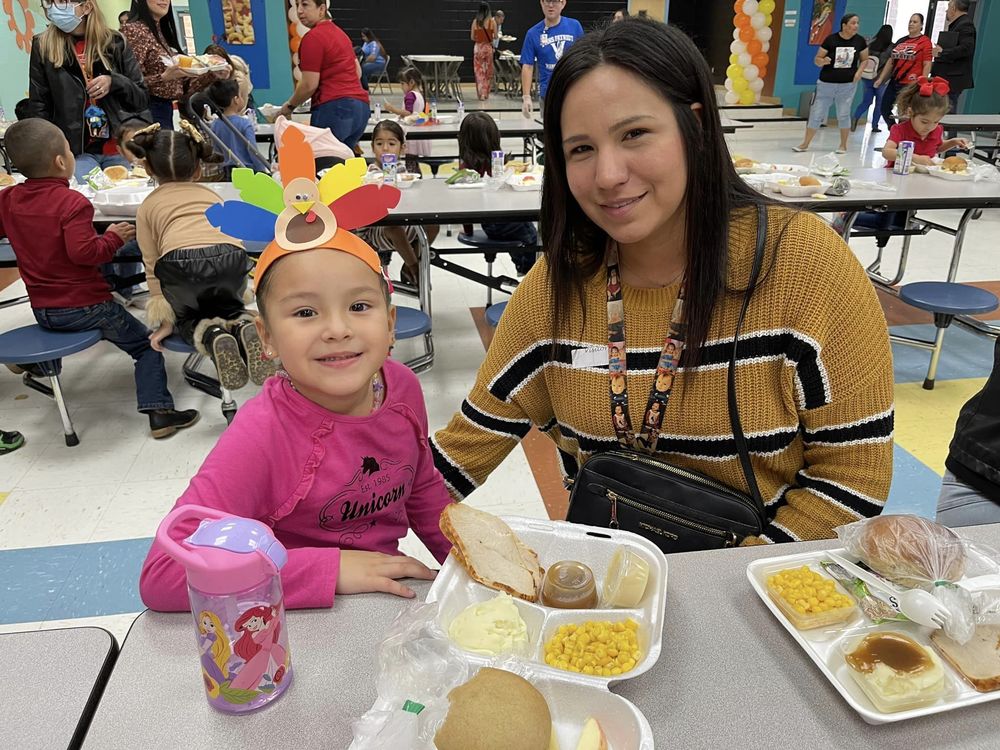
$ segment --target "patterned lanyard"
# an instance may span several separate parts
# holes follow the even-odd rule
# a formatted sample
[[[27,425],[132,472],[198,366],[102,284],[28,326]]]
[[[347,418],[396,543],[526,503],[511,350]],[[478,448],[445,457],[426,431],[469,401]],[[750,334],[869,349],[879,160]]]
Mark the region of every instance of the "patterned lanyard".
[[[680,290],[673,311],[638,436],[633,429],[629,413],[625,336],[625,324],[618,247],[611,242],[607,255],[607,302],[610,396],[610,402],[613,428],[622,447],[633,449],[639,448],[651,453],[655,452],[657,441],[684,346],[686,327],[683,312],[684,287]]]

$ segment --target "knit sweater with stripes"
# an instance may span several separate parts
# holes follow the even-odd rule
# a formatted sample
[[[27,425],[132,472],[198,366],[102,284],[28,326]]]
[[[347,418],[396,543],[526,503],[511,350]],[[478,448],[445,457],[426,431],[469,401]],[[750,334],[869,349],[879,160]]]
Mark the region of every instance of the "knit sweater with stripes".
[[[882,512],[892,474],[893,374],[886,322],[872,285],[846,244],[817,216],[773,207],[768,212],[768,238],[761,282],[752,297],[740,336],[736,380],[739,413],[769,521],[760,537],[748,538],[744,543],[786,542],[834,537],[834,527]],[[545,263],[538,263],[512,296],[472,390],[448,426],[431,440],[436,463],[456,500],[472,493],[534,425],[554,440],[565,476],[572,477],[589,455],[618,447],[610,416],[608,365],[591,366],[572,355],[576,350],[607,348],[606,277],[603,269],[585,284],[585,313],[575,297],[564,315],[567,324],[553,355],[551,344],[552,297]],[[693,468],[732,487],[747,491],[729,422],[726,383],[734,330],[753,261],[757,220],[754,211],[735,215],[730,226],[728,288],[717,303],[699,366],[679,368],[656,447],[658,455],[680,466]],[[663,288],[623,288],[631,424],[640,425],[679,284]]]

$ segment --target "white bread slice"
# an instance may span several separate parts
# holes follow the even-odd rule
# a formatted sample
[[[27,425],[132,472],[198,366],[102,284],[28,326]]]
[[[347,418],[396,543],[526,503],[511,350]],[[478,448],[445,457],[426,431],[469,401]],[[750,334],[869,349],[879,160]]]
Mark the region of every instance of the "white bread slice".
[[[533,602],[538,600],[543,574],[537,554],[521,542],[507,524],[492,514],[476,509],[464,503],[449,504],[442,513],[439,524],[443,533],[453,544],[452,554],[474,580],[490,588],[506,592],[516,597]]]

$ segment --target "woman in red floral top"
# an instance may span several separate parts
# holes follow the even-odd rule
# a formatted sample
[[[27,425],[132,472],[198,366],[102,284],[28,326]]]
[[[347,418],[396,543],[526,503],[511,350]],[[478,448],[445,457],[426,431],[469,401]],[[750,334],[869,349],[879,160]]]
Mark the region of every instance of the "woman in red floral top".
[[[195,92],[205,88],[215,80],[228,77],[232,71],[221,74],[211,73],[196,77],[186,77],[173,67],[169,69],[164,59],[179,54],[180,46],[170,0],[132,0],[128,22],[122,27],[121,31],[140,66],[150,95],[150,111],[155,121],[166,129],[173,129],[173,102],[185,99]]]

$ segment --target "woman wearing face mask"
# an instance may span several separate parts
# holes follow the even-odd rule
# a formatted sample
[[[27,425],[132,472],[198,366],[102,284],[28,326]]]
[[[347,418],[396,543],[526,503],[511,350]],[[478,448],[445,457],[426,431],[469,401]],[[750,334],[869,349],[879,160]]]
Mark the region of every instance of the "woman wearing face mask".
[[[175,67],[168,67],[164,59],[178,55],[181,49],[170,0],[132,0],[130,11],[131,21],[122,28],[122,33],[135,55],[150,93],[150,110],[155,121],[165,129],[172,129],[174,102],[185,100],[192,94],[206,87],[219,78],[228,78],[232,73],[231,69],[221,73],[210,73],[192,78],[186,77]]]
[[[96,166],[127,165],[127,161],[119,154],[113,135],[122,123],[132,119],[150,120],[147,92],[141,72],[131,51],[120,34],[109,29],[100,10],[92,0],[83,3],[43,0],[43,8],[50,23],[49,27],[34,39],[30,55],[28,116],[50,120],[63,131],[76,158],[76,176],[79,181]]]

